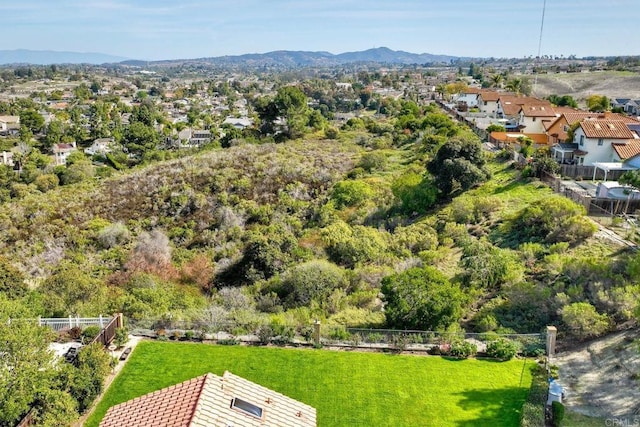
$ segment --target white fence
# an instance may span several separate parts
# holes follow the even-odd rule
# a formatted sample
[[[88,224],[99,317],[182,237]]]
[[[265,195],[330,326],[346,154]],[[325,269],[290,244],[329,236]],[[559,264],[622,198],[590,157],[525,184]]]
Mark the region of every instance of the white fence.
[[[68,318],[45,318],[39,317],[35,319],[27,319],[38,323],[39,326],[47,326],[55,331],[59,331],[69,329],[76,327],[84,328],[88,326],[98,326],[102,329],[114,318],[110,316],[108,318],[101,315],[99,317],[85,318],[69,316]],[[9,325],[13,319],[9,319]]]

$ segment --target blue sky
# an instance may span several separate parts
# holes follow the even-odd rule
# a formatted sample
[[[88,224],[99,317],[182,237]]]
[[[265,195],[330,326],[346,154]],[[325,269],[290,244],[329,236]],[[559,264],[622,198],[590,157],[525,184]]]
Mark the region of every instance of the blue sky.
[[[0,49],[19,49],[97,52],[138,59],[177,59],[266,52],[274,50],[306,50],[339,53],[384,46],[409,52],[481,57],[522,57],[537,54],[544,0],[225,0],[19,0],[0,3]],[[640,55],[640,33],[637,28],[640,11],[640,0],[547,0],[541,54],[587,56]]]

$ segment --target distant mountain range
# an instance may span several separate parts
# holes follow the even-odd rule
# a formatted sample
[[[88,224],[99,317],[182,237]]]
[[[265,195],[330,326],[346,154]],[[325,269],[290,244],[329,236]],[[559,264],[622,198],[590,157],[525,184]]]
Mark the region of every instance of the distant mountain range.
[[[7,64],[34,64],[38,65],[61,64],[93,64],[116,63],[126,60],[128,58],[98,53],[87,53],[60,51],[43,51],[20,49],[15,50],[0,50],[0,65]]]
[[[171,65],[189,63],[209,63],[214,65],[275,66],[297,67],[312,66],[332,66],[359,62],[399,64],[449,63],[458,59],[459,57],[444,55],[435,55],[426,53],[416,54],[403,51],[395,51],[385,47],[381,47],[363,51],[334,54],[328,52],[296,51],[279,50],[260,54],[248,54],[232,56],[226,56],[176,60],[154,61],[145,62],[139,61],[124,61],[123,64],[136,65]]]
[[[206,63],[222,66],[251,66],[255,67],[266,66],[300,67],[309,66],[332,66],[359,62],[399,64],[449,63],[461,58],[455,56],[411,53],[403,51],[395,51],[385,47],[381,47],[363,51],[334,54],[327,52],[295,51],[282,50],[259,54],[250,54],[190,59],[150,61],[131,60],[121,57],[96,53],[89,53],[21,50],[0,50],[0,64],[78,64],[82,63],[91,64],[118,63],[135,66],[155,66],[195,63]]]

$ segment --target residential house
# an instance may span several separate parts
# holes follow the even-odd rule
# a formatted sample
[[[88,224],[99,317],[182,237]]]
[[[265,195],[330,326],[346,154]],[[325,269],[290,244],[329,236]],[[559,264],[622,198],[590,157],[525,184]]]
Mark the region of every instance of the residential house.
[[[90,147],[84,149],[84,152],[89,155],[97,155],[95,154],[105,155],[113,150],[112,149],[115,142],[114,138],[99,138],[94,141]]]
[[[0,115],[0,134],[7,134],[18,131],[20,127],[20,120],[19,116]]]
[[[145,395],[112,407],[107,412],[99,427],[190,427],[225,427],[234,426],[238,427],[267,426],[316,427],[316,410],[312,407],[228,372],[221,377],[210,373]]]
[[[498,101],[501,96],[514,96],[510,93],[501,92],[490,90],[481,90],[478,95],[477,100],[478,106],[481,112],[486,113],[492,115],[496,114],[498,105]]]
[[[77,151],[76,143],[75,141],[69,144],[67,143],[62,143],[54,144],[53,149],[54,164],[57,166],[60,165],[66,165],[67,159],[71,153]]]
[[[561,114],[550,124],[546,127],[546,132],[549,136],[549,143],[553,144],[566,142],[571,143],[573,141],[567,141],[567,133],[573,124],[586,119],[607,119],[624,121],[627,125],[640,124],[640,122],[627,116],[619,114],[606,112],[590,112],[561,107],[554,107],[555,111]]]
[[[1,152],[0,153],[0,164],[12,167],[14,166],[14,161],[13,159],[14,153],[9,151],[3,151]]]
[[[241,130],[245,129],[245,128],[253,126],[253,121],[251,118],[245,117],[235,118],[237,117],[228,117],[223,121],[223,125],[228,124],[232,125],[235,129]]]
[[[554,157],[561,161],[571,157],[579,165],[592,166],[596,163],[619,162],[627,160],[640,154],[640,138],[637,133],[631,131],[624,121],[620,120],[600,119],[583,119],[575,130],[573,144],[559,144],[553,147]]]
[[[544,134],[548,125],[557,119],[554,109],[551,104],[541,104],[525,104],[520,107],[519,116],[519,127],[528,133],[540,133]]]
[[[611,101],[612,108],[619,108],[623,110],[627,114],[634,116],[640,116],[640,99],[620,98],[616,98]]]
[[[208,143],[212,141],[212,134],[210,130],[193,130],[190,138],[189,139],[189,144],[192,146],[201,146]]]
[[[520,123],[520,111],[523,105],[538,106],[547,106],[553,108],[550,102],[531,97],[507,95],[501,95],[497,101],[496,112],[496,117],[507,119],[505,127],[509,130],[520,130],[524,127]]]
[[[452,97],[452,101],[459,106],[463,105],[467,108],[473,108],[478,106],[478,96],[481,90],[477,88],[466,88],[463,92],[459,93]]]

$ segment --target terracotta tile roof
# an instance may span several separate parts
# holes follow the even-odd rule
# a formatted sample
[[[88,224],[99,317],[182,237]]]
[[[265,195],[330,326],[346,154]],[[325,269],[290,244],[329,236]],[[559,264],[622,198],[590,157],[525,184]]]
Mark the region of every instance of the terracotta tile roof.
[[[276,426],[309,427],[316,427],[316,409],[310,406],[225,371],[222,378],[211,373],[140,397],[110,408],[99,427],[125,426],[130,427],[227,427],[231,425],[238,427]],[[252,415],[232,405],[236,398],[256,407],[261,416]]]
[[[493,90],[480,90],[480,95],[484,101],[494,102],[498,100],[501,96],[516,96],[512,93],[508,92],[501,92]]]
[[[110,408],[100,424],[100,427],[121,427],[126,426],[133,427],[154,426],[189,427],[207,377],[213,374],[208,374],[179,384],[156,391],[115,406]]]
[[[525,104],[520,107],[522,111],[526,117],[549,117],[556,118],[556,113],[554,109],[551,105],[543,104]]]
[[[629,159],[636,156],[640,153],[640,140],[630,140],[626,143],[612,143],[612,147],[620,159],[623,160]]]
[[[626,125],[624,121],[618,120],[592,119],[586,119],[580,122],[580,126],[583,130],[586,137],[591,138],[623,139],[633,139],[634,135]]]
[[[539,99],[532,97],[519,96],[507,95],[503,95],[499,97],[499,102],[505,115],[512,116],[516,115],[519,113],[521,106],[526,104],[530,105],[547,106],[552,109],[552,104],[548,101]]]
[[[535,144],[544,145],[548,144],[548,137],[546,134],[528,133],[506,132],[491,132],[490,137],[492,141],[507,143],[513,143],[518,142],[518,138],[523,137],[527,137],[531,139]]]
[[[568,124],[572,124],[586,119],[600,119],[619,120],[631,124],[636,124],[640,122],[628,116],[622,115],[623,114],[604,112],[606,113],[598,112],[590,112],[577,110],[565,111],[558,111],[558,108],[556,106],[556,111],[560,112],[565,118]]]

